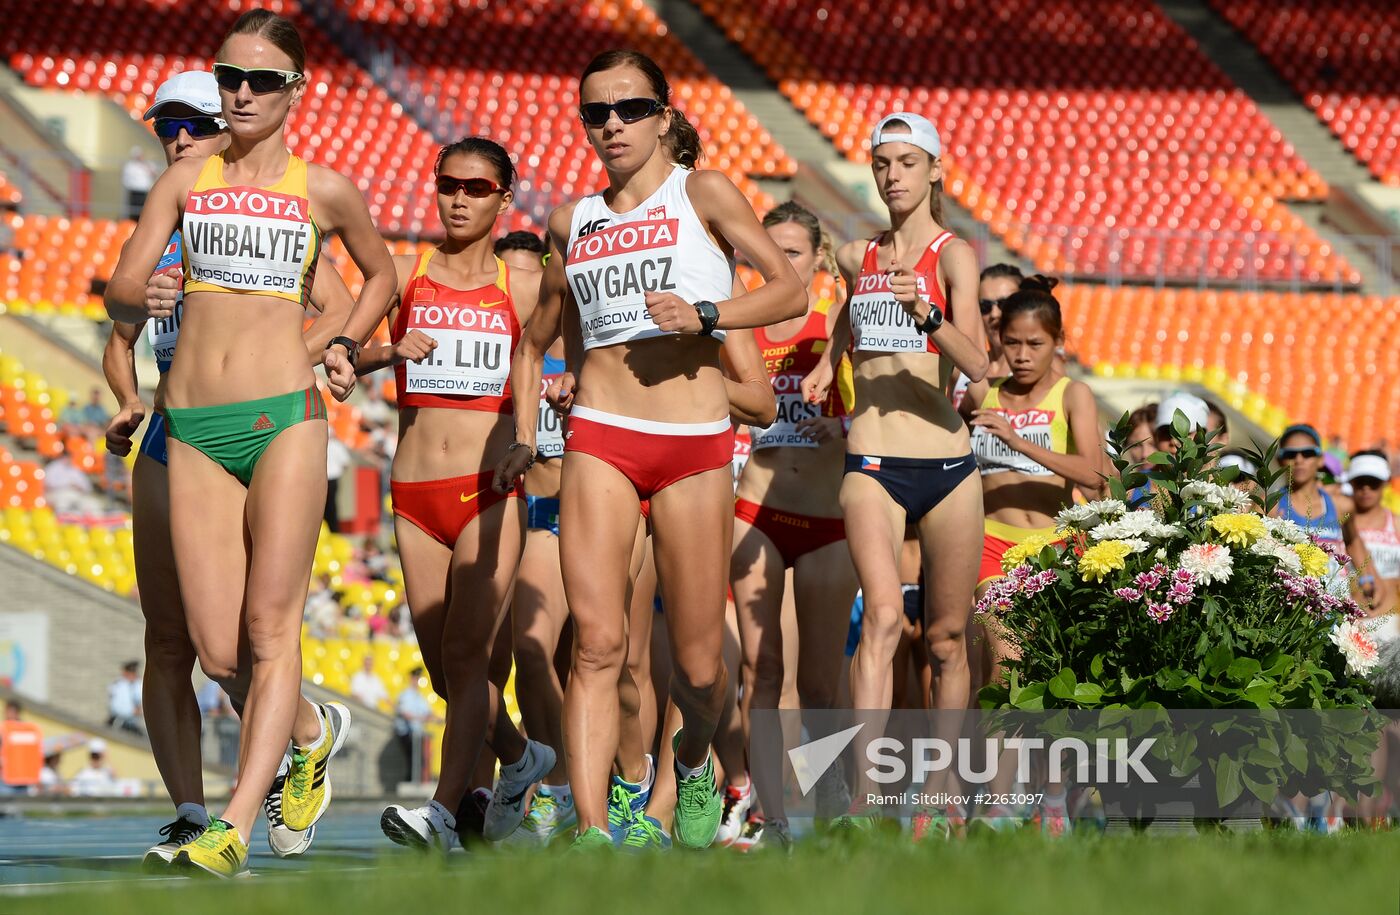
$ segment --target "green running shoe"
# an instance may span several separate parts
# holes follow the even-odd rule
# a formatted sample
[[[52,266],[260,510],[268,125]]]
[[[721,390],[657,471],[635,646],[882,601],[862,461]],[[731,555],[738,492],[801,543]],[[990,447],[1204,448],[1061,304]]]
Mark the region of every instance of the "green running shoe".
[[[718,831],[723,816],[723,804],[716,784],[712,758],[707,756],[704,769],[690,779],[683,778],[677,767],[677,801],[674,818],[674,831],[676,840],[682,845],[691,848],[706,848],[712,843]],[[679,745],[682,734],[678,731],[673,740],[673,752]]]
[[[614,846],[611,838],[608,833],[597,827],[591,827],[578,835],[572,843],[569,850],[573,852],[594,852],[611,850]]]
[[[672,841],[661,828],[659,821],[647,815],[643,815],[633,821],[629,830],[621,845],[626,850],[634,852],[670,849]]]

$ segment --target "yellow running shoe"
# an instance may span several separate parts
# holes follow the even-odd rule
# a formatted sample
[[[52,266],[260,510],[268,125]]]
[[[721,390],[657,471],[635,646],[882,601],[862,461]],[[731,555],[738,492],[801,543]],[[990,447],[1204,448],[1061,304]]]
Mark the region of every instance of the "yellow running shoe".
[[[172,862],[174,868],[197,875],[208,875],[224,878],[248,876],[248,846],[239,835],[236,828],[224,820],[211,818],[208,828],[197,838],[181,847],[176,853]]]
[[[329,805],[332,793],[328,772],[329,761],[342,748],[348,735],[351,722],[350,712],[342,703],[329,702],[319,707],[324,733],[318,745],[310,747],[293,747],[290,769],[282,789],[281,815],[286,828],[299,832],[307,830],[318,821]]]

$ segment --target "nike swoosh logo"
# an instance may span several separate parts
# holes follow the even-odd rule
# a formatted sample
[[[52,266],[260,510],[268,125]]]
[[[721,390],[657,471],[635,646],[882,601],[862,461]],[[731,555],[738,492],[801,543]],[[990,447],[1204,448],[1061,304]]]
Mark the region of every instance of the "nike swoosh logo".
[[[509,796],[504,799],[504,805],[511,808],[517,807],[522,803],[525,796],[531,786],[527,784],[525,788],[515,795]]]
[[[504,298],[495,302],[483,302],[479,304],[479,307],[488,308],[496,307],[505,304],[506,300]]]
[[[464,492],[459,495],[460,502],[465,503],[470,501],[478,496],[478,493],[474,492],[469,494]]]
[[[945,471],[955,468],[959,466],[964,462],[960,460],[956,462],[950,463],[946,463],[946,462],[942,465],[942,469]]]

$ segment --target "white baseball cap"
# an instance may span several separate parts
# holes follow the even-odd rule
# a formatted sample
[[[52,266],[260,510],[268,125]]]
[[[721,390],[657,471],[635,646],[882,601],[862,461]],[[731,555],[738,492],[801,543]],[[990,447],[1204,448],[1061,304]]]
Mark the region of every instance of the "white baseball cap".
[[[88,742],[87,748],[89,753],[95,755],[100,754],[104,754],[108,748],[106,742],[101,738],[94,738]]]
[[[176,73],[160,85],[152,105],[146,111],[142,119],[149,120],[156,116],[162,106],[175,103],[186,105],[205,114],[216,116],[221,114],[222,106],[217,83],[212,72],[195,70]]]
[[[933,123],[922,116],[906,112],[894,112],[881,120],[873,130],[871,138],[871,150],[887,142],[905,142],[924,150],[934,157],[941,156],[941,145],[937,130]]]
[[[1185,392],[1177,392],[1168,396],[1159,404],[1154,423],[1154,429],[1170,426],[1176,413],[1180,412],[1189,420],[1191,433],[1207,426],[1209,409],[1206,403],[1200,398]]]
[[[1219,468],[1238,467],[1244,473],[1251,475],[1255,474],[1258,469],[1255,464],[1242,454],[1236,453],[1229,453],[1221,456],[1218,463]]]
[[[1362,478],[1376,479],[1385,482],[1391,480],[1391,470],[1388,461],[1378,455],[1368,454],[1363,454],[1352,459],[1347,473],[1347,481],[1350,482]]]

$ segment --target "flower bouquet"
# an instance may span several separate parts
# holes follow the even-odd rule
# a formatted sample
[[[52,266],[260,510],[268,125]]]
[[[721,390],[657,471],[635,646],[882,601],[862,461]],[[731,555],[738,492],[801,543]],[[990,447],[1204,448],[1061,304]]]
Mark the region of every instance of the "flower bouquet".
[[[1118,478],[1107,481],[1112,498],[1069,507],[1058,515],[1056,537],[1022,543],[1004,556],[1005,577],[994,584],[976,606],[977,617],[1010,648],[1006,680],[983,688],[979,702],[985,709],[1204,710],[1354,710],[1364,714],[1369,707],[1363,678],[1375,656],[1353,623],[1362,613],[1350,596],[1345,557],[1332,554],[1291,521],[1267,517],[1278,499],[1273,447],[1250,456],[1261,470],[1252,476],[1215,465],[1220,448],[1203,429],[1192,435],[1179,413],[1173,428],[1177,453],[1157,452],[1142,466],[1114,459]],[[1153,752],[1166,755],[1176,773],[1188,777],[1205,762],[1213,773],[1219,803],[1228,804],[1246,791],[1267,803],[1282,789],[1337,786],[1366,780],[1364,733],[1352,715],[1325,715],[1335,732],[1327,741],[1300,738],[1279,715],[1221,715],[1209,747],[1196,737],[1161,741]],[[1129,433],[1125,417],[1109,434],[1116,455],[1124,454]]]

